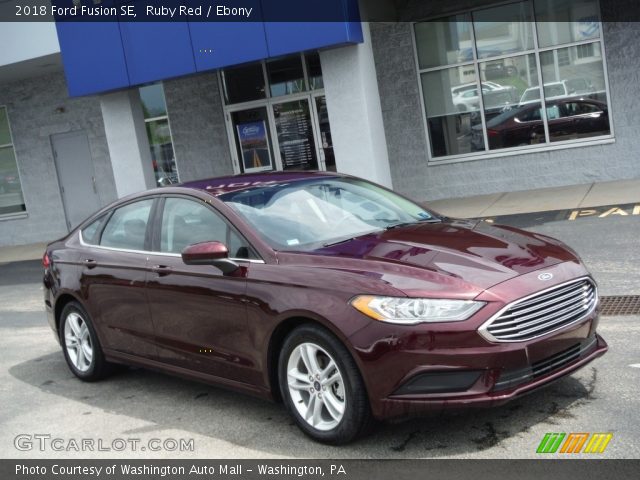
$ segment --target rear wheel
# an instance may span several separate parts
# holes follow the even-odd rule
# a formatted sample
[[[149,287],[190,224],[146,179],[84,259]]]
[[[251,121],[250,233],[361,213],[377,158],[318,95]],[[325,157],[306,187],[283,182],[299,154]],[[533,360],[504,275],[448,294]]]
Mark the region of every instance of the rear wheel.
[[[67,304],[61,313],[60,338],[65,358],[70,369],[77,377],[85,381],[93,381],[98,380],[109,374],[113,366],[105,360],[100,344],[89,316],[79,303],[74,301]]]
[[[310,325],[305,325],[293,331],[285,340],[279,359],[279,379],[282,396],[287,407],[302,430],[311,437],[324,443],[341,444],[351,441],[364,431],[370,421],[370,410],[365,387],[358,369],[349,352],[335,337],[321,327]]]

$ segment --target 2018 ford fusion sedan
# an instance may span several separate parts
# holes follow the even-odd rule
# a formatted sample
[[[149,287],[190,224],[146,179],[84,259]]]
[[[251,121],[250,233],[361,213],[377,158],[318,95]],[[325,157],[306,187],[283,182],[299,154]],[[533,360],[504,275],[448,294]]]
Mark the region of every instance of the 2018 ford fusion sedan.
[[[496,406],[568,374],[603,354],[608,346],[596,332],[598,313],[597,286],[573,250],[549,237],[480,221],[445,218],[387,189],[358,178],[332,173],[288,172],[209,179],[149,191],[124,198],[99,211],[64,238],[48,245],[43,258],[46,307],[50,324],[60,342],[69,368],[80,379],[90,381],[106,376],[113,364],[138,365],[232,388],[271,399],[282,399],[302,430],[315,439],[334,444],[352,441],[372,420],[402,417],[453,406]]]

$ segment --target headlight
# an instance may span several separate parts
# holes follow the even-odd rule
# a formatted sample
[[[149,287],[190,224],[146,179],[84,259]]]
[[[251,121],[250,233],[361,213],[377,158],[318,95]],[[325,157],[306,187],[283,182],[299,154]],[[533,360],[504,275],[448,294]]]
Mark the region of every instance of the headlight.
[[[422,298],[388,297],[362,295],[354,298],[350,302],[352,306],[364,314],[374,319],[381,321],[400,324],[410,324],[463,321],[469,318],[483,306],[485,302],[465,300],[431,299]]]

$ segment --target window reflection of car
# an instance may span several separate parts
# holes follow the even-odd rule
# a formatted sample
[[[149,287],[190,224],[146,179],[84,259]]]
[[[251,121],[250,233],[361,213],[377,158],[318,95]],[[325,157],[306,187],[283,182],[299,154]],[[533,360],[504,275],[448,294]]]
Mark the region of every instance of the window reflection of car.
[[[456,90],[452,89],[452,96],[454,105],[457,111],[463,112],[477,110],[479,109],[479,101],[478,90],[475,83],[471,83],[469,87],[464,85],[464,90]],[[482,82],[482,92],[484,97],[485,107],[487,107],[487,98],[492,104],[497,95],[509,95],[510,99],[516,89],[512,86],[504,86],[494,82]]]
[[[549,82],[544,84],[545,100],[551,100],[574,96],[589,94],[594,92],[593,86],[585,78],[575,78],[573,79],[567,79],[556,82]],[[535,86],[526,89],[523,94],[520,100],[520,105],[536,102],[540,100],[540,90],[539,86]]]
[[[490,79],[499,79],[507,77],[512,77],[517,75],[518,70],[515,66],[511,65],[506,65],[502,62],[493,63],[487,64],[484,70],[484,74],[485,78]]]
[[[470,90],[477,89],[477,83],[475,82],[471,82],[451,87],[451,93],[452,97],[454,97]],[[506,88],[501,85],[497,83],[489,81],[485,81],[487,82],[483,82],[483,88],[488,89],[499,89]]]
[[[546,109],[551,141],[563,140],[585,136],[605,135],[610,133],[609,126],[608,111],[606,103],[595,100],[573,99],[569,98],[547,101]],[[507,111],[486,122],[489,148],[494,149],[527,145],[543,142],[545,138],[544,127],[541,115],[541,108],[540,103],[530,103]],[[474,147],[483,149],[482,126],[475,126],[472,130],[472,143]]]

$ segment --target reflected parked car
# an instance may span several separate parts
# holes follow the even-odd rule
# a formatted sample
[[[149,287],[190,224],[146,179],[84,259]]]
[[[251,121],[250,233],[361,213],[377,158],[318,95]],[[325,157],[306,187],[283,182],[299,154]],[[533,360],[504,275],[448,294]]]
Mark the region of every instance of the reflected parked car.
[[[555,100],[546,102],[546,110],[551,141],[555,141],[586,136],[606,135],[610,133],[607,104],[596,100],[570,99]],[[534,144],[546,141],[540,103],[530,103],[509,110],[487,121],[487,136],[490,149],[494,149]],[[472,130],[472,144],[478,148],[483,145],[482,126],[474,126]]]
[[[506,103],[514,103],[516,92],[515,87],[509,85],[505,86],[492,82],[483,82],[482,86],[483,100],[485,104],[485,108],[495,108],[497,104]],[[453,103],[457,111],[462,112],[478,110],[480,107],[477,85],[474,83],[466,85],[452,88],[452,97]]]
[[[576,78],[572,79],[567,79],[556,82],[549,82],[544,84],[544,88],[545,100],[550,100],[592,94],[594,90],[593,86],[585,78]],[[535,86],[526,89],[523,93],[520,99],[520,105],[532,103],[540,101],[540,90],[539,86]]]
[[[147,367],[284,402],[299,427],[313,439],[334,444],[347,442],[364,432],[371,420],[396,418],[449,407],[496,406],[543,386],[586,365],[608,349],[598,333],[597,286],[574,251],[550,237],[479,221],[446,218],[385,188],[362,179],[330,172],[280,172],[209,179],[156,189],[126,197],[102,209],[63,238],[48,245],[44,257],[44,299],[49,322],[73,374],[88,382],[105,377],[115,363]]]

